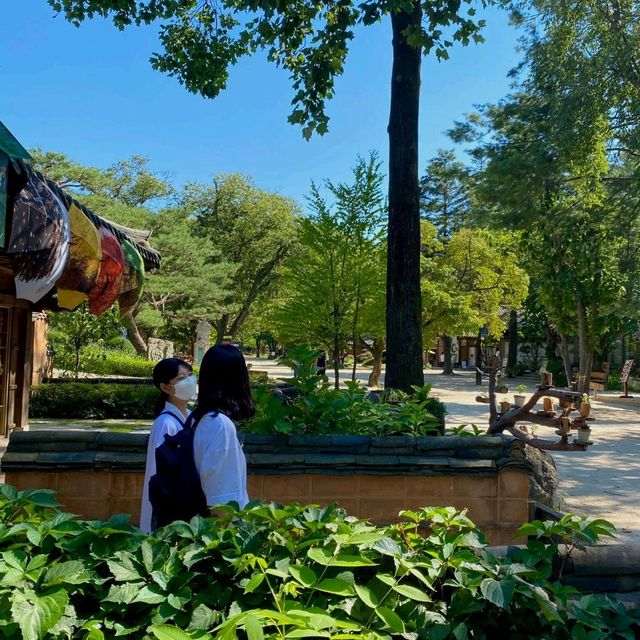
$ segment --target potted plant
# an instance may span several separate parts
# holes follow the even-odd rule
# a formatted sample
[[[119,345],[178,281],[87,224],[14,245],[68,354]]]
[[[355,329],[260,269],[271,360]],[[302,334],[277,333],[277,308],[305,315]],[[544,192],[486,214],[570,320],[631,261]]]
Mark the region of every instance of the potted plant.
[[[514,394],[514,406],[518,407],[522,407],[525,403],[526,399],[525,393],[527,389],[526,385],[522,384],[516,385],[517,394]]]
[[[585,418],[589,417],[591,408],[589,395],[587,393],[583,393],[581,398],[581,402],[579,411],[581,416]]]
[[[577,429],[577,443],[587,443],[590,441],[591,429],[586,422]]]

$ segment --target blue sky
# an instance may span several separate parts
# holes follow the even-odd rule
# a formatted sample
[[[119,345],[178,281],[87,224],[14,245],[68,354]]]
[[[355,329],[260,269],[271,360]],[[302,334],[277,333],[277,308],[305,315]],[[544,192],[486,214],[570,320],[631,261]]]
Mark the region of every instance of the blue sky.
[[[152,70],[147,59],[159,46],[155,28],[132,28],[120,33],[109,22],[97,19],[77,29],[55,14],[45,0],[22,0],[3,5],[0,47],[0,118],[24,145],[65,153],[78,162],[103,167],[136,154],[148,157],[153,170],[170,172],[176,185],[191,181],[205,182],[216,173],[239,172],[251,176],[258,186],[302,201],[312,180],[348,180],[356,156],[377,149],[386,165],[391,51],[389,22],[360,30],[353,41],[345,72],[337,81],[335,97],[327,109],[331,119],[329,133],[306,142],[299,128],[287,123],[292,93],[288,76],[259,56],[241,61],[232,71],[227,90],[214,101],[190,94],[174,79]],[[453,48],[450,60],[442,63],[427,58],[422,66],[420,167],[441,147],[450,146],[443,132],[477,104],[499,100],[509,91],[507,72],[517,63],[517,33],[508,23],[507,15],[497,10],[487,10],[486,44]]]

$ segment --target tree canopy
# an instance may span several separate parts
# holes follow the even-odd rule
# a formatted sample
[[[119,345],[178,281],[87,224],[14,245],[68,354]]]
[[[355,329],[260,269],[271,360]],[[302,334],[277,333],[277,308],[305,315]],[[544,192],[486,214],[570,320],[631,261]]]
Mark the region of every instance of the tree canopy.
[[[335,80],[343,71],[350,43],[358,26],[369,26],[389,17],[391,23],[393,61],[389,126],[389,173],[386,318],[388,349],[385,385],[410,391],[412,385],[423,384],[420,283],[418,152],[418,126],[420,91],[420,68],[422,55],[433,53],[441,60],[448,58],[448,49],[455,43],[480,42],[484,20],[476,18],[476,6],[487,6],[500,0],[376,0],[327,2],[230,0],[217,2],[184,0],[48,0],[51,6],[76,25],[95,16],[110,17],[117,28],[159,22],[162,51],[153,55],[150,61],[153,67],[178,79],[190,91],[211,98],[226,88],[230,67],[244,56],[265,50],[268,59],[289,72],[294,94],[289,122],[302,126],[304,137],[327,132],[329,118],[325,110],[326,101],[333,97]]]

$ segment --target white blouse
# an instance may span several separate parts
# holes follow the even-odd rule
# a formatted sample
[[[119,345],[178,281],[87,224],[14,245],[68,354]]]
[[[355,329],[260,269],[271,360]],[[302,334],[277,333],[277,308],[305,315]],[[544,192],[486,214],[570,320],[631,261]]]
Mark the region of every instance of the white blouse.
[[[219,413],[217,415],[207,414],[200,419],[194,436],[194,458],[196,467],[200,475],[202,487],[209,507],[234,501],[242,508],[249,502],[246,486],[246,460],[234,424],[225,414]]]

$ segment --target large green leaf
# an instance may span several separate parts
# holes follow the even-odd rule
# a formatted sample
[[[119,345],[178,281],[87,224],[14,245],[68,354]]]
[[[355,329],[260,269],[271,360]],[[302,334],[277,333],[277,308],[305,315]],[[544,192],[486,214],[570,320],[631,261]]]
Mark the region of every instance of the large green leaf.
[[[146,585],[140,589],[132,602],[138,602],[150,604],[158,604],[167,600],[167,595],[161,591],[159,587],[155,585]]]
[[[379,599],[375,592],[368,588],[357,584],[355,586],[355,590],[358,596],[364,603],[366,605],[371,608],[375,608],[379,603]]]
[[[244,627],[247,634],[248,640],[264,640],[264,635],[260,621],[256,616],[252,614],[248,614],[244,620]]]
[[[72,561],[59,562],[52,565],[46,572],[43,579],[44,586],[52,586],[59,583],[72,584],[80,584],[86,582],[90,579],[91,575],[86,569],[83,563],[77,560],[70,560]]]
[[[404,585],[400,584],[393,587],[394,591],[414,601],[421,602],[430,602],[431,598],[424,592],[417,588],[409,585]]]
[[[392,610],[386,607],[376,607],[375,612],[385,623],[391,630],[397,633],[405,633],[404,624],[401,618]]]
[[[312,586],[316,582],[317,578],[316,573],[310,568],[302,565],[294,565],[289,567],[289,572],[293,577],[296,580],[300,583],[308,587]]]
[[[264,580],[266,576],[262,573],[255,573],[248,581],[244,588],[245,593],[252,593]]]
[[[142,578],[131,557],[121,551],[115,554],[117,559],[111,560],[107,560],[107,564],[109,568],[116,580],[124,582],[129,581],[134,581],[142,579]]]
[[[354,594],[354,586],[347,581],[336,578],[328,578],[315,585],[315,589],[321,591],[344,596],[350,596]]]
[[[163,624],[164,625],[153,625],[151,628],[152,633],[160,640],[193,640],[191,636],[177,627]]]
[[[108,594],[103,599],[104,601],[125,604],[130,604],[134,601],[142,586],[142,583],[127,583],[129,584],[111,585]]]
[[[59,589],[41,597],[31,591],[27,592],[15,591],[12,597],[11,611],[13,619],[20,627],[24,640],[38,640],[44,636],[48,630],[55,626],[62,616],[68,603],[68,593],[63,589]]]
[[[516,583],[511,579],[504,579],[499,581],[490,578],[486,578],[482,582],[480,586],[482,594],[493,604],[503,609],[507,609],[511,601]]]

